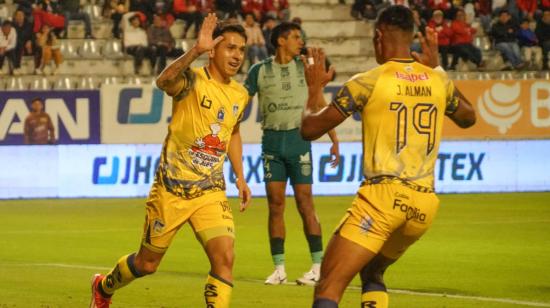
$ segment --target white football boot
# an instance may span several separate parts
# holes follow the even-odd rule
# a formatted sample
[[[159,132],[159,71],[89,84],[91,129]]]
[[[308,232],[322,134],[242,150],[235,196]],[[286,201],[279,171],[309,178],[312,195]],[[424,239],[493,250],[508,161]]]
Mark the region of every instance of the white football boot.
[[[296,281],[298,285],[303,285],[314,286],[319,282],[320,276],[320,270],[313,267],[312,268],[312,269],[304,274],[302,277],[297,279]]]
[[[276,268],[274,272],[266,279],[265,284],[268,285],[278,285],[283,284],[287,282],[287,277],[286,272],[282,269]]]

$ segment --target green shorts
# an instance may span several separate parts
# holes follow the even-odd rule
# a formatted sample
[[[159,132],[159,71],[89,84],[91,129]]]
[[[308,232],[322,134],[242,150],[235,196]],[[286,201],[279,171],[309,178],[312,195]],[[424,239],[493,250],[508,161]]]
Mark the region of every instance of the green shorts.
[[[285,182],[290,178],[291,185],[298,184],[313,184],[312,168],[311,143],[302,139],[298,128],[292,130],[284,131],[264,130],[262,138],[262,153],[264,173],[264,182]]]

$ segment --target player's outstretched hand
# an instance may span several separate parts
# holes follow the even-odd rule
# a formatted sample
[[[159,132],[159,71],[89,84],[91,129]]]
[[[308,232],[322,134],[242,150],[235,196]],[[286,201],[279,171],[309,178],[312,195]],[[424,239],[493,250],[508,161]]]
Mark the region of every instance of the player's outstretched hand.
[[[240,212],[241,212],[245,211],[248,207],[250,203],[251,199],[251,192],[248,185],[247,184],[244,179],[237,179],[236,185],[239,193],[239,199],[241,200],[240,205]]]
[[[218,19],[214,13],[209,13],[205,18],[200,29],[195,46],[198,52],[202,54],[202,53],[207,52],[213,49],[217,44],[223,40],[223,36],[219,36],[214,39],[213,40],[212,36],[217,24]]]
[[[301,58],[304,64],[306,80],[309,88],[313,89],[317,89],[322,88],[331,80],[334,74],[334,67],[331,66],[327,72],[325,64],[326,56],[324,52],[321,48],[308,48],[307,52],[307,56],[302,55]]]
[[[418,35],[422,49],[422,53],[412,52],[411,54],[416,61],[433,68],[439,66],[438,36],[436,31],[430,27],[426,27],[425,32],[427,33],[423,36],[421,32],[418,32]]]

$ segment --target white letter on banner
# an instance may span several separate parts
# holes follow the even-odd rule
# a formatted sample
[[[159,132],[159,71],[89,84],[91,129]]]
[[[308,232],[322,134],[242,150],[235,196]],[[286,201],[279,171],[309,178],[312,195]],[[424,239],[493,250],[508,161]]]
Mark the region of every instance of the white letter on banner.
[[[23,99],[8,99],[3,109],[0,113],[0,140],[4,140],[7,134],[24,134],[24,122],[29,113],[29,111]],[[19,119],[19,122],[13,122],[16,115]]]
[[[539,118],[539,109],[546,108],[550,114],[550,83],[546,82],[542,82],[538,81],[533,83],[531,87],[531,116],[532,124],[536,127],[550,127],[550,115],[545,118]],[[546,98],[540,98],[539,92],[546,93]]]
[[[66,128],[71,139],[84,140],[90,138],[89,125],[89,100],[86,98],[76,98],[76,114],[74,119],[72,115],[63,99],[46,99],[45,106],[45,110],[50,116],[55,129],[56,138],[59,138],[59,123],[58,119],[61,120]]]

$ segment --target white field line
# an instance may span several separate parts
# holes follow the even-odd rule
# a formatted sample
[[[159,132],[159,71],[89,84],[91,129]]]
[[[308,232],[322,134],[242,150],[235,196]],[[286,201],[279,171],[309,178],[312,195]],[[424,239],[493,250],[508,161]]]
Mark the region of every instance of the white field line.
[[[401,294],[417,296],[433,297],[452,298],[470,300],[474,301],[489,302],[504,303],[514,305],[519,305],[535,307],[550,307],[550,303],[516,300],[505,298],[501,298],[453,294],[430,292],[422,292],[399,289],[388,289],[389,293]],[[72,264],[56,263],[0,263],[0,267],[4,266],[37,267],[48,267],[69,268],[80,269],[99,270],[106,271],[112,269],[108,267]],[[237,280],[264,284],[262,280],[242,278]],[[349,286],[348,289],[361,291],[361,288],[356,286]],[[298,285],[294,282],[290,282],[286,285]]]
[[[527,301],[516,300],[504,298],[496,298],[490,297],[474,296],[455,294],[440,293],[428,292],[423,292],[407,290],[399,289],[388,289],[389,293],[401,294],[419,296],[433,297],[452,298],[463,299],[477,301],[492,302],[505,303],[515,305],[520,305],[538,307],[550,307],[550,303],[546,303]],[[265,283],[261,280],[251,279],[240,279],[240,280],[258,283]],[[348,289],[352,290],[361,291],[361,288],[357,286],[348,286],[347,290]],[[293,282],[288,282],[284,285],[297,285],[297,283]]]

